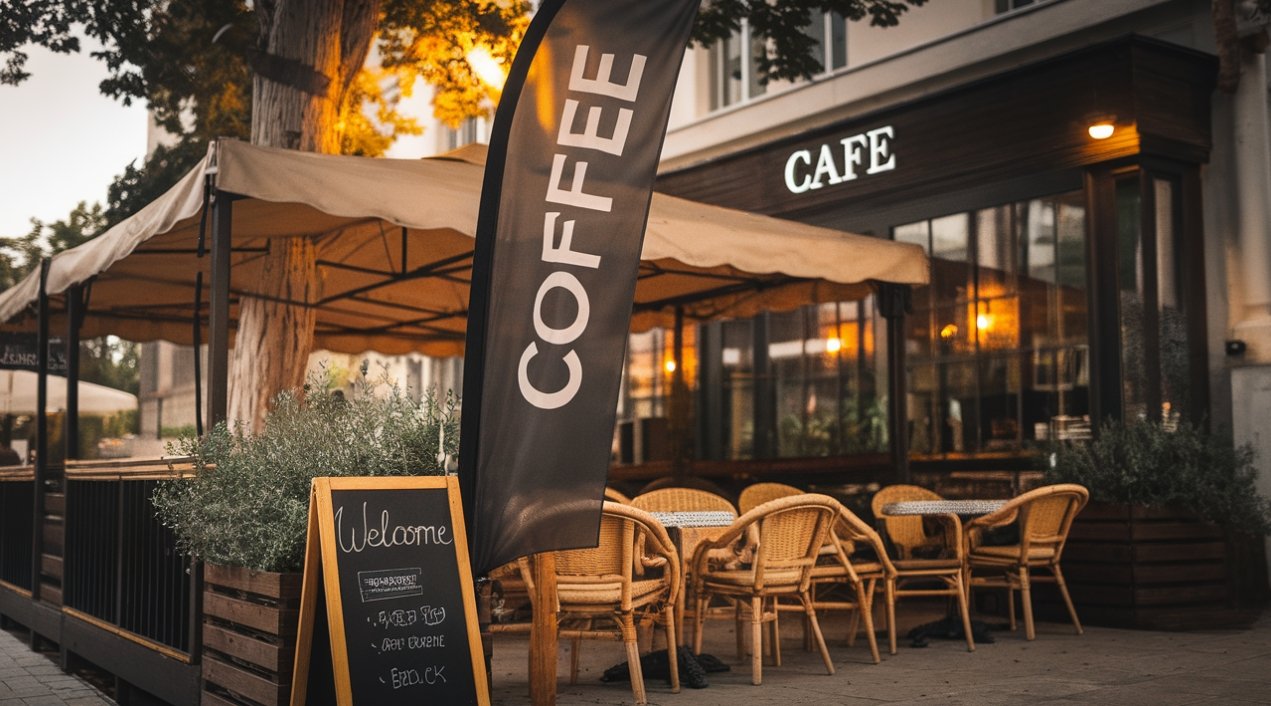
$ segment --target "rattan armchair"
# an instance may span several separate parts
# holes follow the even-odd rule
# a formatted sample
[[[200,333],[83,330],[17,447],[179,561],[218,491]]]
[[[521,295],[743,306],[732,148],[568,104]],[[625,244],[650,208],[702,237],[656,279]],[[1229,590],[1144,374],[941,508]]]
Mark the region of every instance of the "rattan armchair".
[[[598,547],[555,552],[555,574],[561,627],[558,632],[561,637],[572,640],[574,657],[571,661],[571,684],[577,679],[577,650],[581,639],[619,639],[625,643],[633,693],[637,704],[646,703],[636,630],[637,623],[656,620],[665,626],[672,691],[679,692],[675,612],[681,586],[681,565],[677,552],[664,528],[646,511],[615,502],[604,502]],[[612,630],[594,629],[595,621],[611,620],[616,627]],[[580,627],[568,627],[569,622],[580,623]]]
[[[897,654],[897,640],[894,615],[896,602],[901,598],[943,596],[954,599],[969,652],[975,649],[973,632],[970,622],[966,580],[966,563],[962,523],[957,515],[904,516],[888,515],[883,511],[886,506],[894,502],[942,500],[941,496],[924,488],[908,485],[893,485],[879,491],[872,500],[871,507],[876,517],[886,529],[897,556],[889,562],[895,569],[895,578],[889,582],[887,600],[890,654]],[[924,527],[924,520],[934,520],[940,523],[943,532],[929,537]]]
[[[616,502],[624,504],[631,504],[631,499],[627,496],[614,488],[607,486],[604,492],[604,500]]]
[[[751,622],[752,684],[762,683],[763,624],[775,624],[777,615],[776,600],[782,596],[799,599],[829,675],[835,671],[816,617],[810,592],[812,573],[832,525],[839,515],[841,505],[832,498],[823,495],[801,494],[764,503],[738,518],[722,536],[700,543],[693,558],[693,584],[696,603],[694,651],[700,654],[705,610],[712,597],[721,596],[749,603],[749,612],[742,615]],[[727,550],[738,542],[751,543],[749,564],[735,568],[717,565],[711,561],[714,553]]]
[[[649,512],[725,511],[737,515],[736,509],[728,499],[707,491],[689,488],[669,487],[646,492],[637,496],[631,500],[631,505]]]
[[[790,485],[774,482],[763,482],[750,485],[743,489],[738,499],[738,509],[741,513],[745,513],[754,508],[771,500],[801,494],[805,491]]]
[[[896,502],[915,501],[936,501],[945,499],[933,491],[914,485],[897,484],[884,487],[875,494],[871,501],[871,510],[876,520],[880,522],[899,559],[908,559],[925,552],[937,552],[948,547],[953,542],[947,531],[940,535],[929,535],[926,531],[923,516],[887,516],[881,511],[885,506]]]
[[[1052,582],[1057,585],[1077,634],[1083,632],[1060,567],[1062,552],[1073,520],[1089,500],[1086,487],[1074,484],[1060,484],[1039,488],[1017,496],[996,512],[976,519],[967,524],[967,581],[969,588],[987,586],[1007,589],[1011,628],[1015,630],[1014,592],[1020,591],[1027,640],[1034,640],[1035,634],[1031,595],[1031,585],[1037,581]],[[1019,531],[1019,543],[1008,546],[989,546],[982,543],[983,531],[989,528],[1005,526],[1017,522]],[[1039,569],[1049,570],[1050,576],[1032,574]]]

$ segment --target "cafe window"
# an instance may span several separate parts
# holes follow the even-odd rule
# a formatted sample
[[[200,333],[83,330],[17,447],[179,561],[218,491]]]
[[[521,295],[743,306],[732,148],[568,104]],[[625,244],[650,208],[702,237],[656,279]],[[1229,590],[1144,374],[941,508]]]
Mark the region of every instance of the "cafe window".
[[[828,303],[703,326],[697,351],[703,364],[699,386],[699,426],[702,458],[736,459],[828,456],[886,452],[888,443],[886,399],[881,396],[886,383],[880,379],[885,348],[878,344],[884,326],[871,297],[861,301]]]
[[[997,14],[1002,14],[1028,6],[1035,4],[1036,0],[995,0],[995,9]]]
[[[847,19],[839,12],[817,12],[810,13],[808,22],[803,31],[814,44],[813,54],[823,68],[817,73],[827,73],[847,67]]]
[[[1117,272],[1121,365],[1122,416],[1126,419],[1159,419],[1167,425],[1175,424],[1190,408],[1191,349],[1183,290],[1183,274],[1178,222],[1179,192],[1177,179],[1149,173],[1133,173],[1116,179],[1117,227]]]
[[[1053,438],[1079,438],[1089,435],[1089,341],[1085,231],[1086,215],[1082,191],[913,222],[893,229],[894,240],[921,245],[931,257],[932,283],[913,289],[913,312],[907,319],[908,424],[910,452],[925,455],[1018,451],[1028,445]]]

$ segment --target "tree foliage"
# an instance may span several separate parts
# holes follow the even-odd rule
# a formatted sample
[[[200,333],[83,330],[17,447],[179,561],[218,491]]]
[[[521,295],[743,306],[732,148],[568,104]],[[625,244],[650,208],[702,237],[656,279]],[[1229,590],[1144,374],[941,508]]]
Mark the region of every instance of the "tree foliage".
[[[692,37],[693,43],[707,46],[729,37],[740,30],[744,19],[753,38],[766,43],[769,51],[756,53],[756,66],[761,84],[776,79],[790,80],[805,79],[821,72],[824,68],[815,43],[809,41],[805,28],[816,15],[823,12],[835,12],[852,21],[868,20],[872,26],[890,27],[898,24],[901,16],[912,6],[923,6],[927,0],[784,0],[776,3],[765,0],[708,0],[699,13]]]

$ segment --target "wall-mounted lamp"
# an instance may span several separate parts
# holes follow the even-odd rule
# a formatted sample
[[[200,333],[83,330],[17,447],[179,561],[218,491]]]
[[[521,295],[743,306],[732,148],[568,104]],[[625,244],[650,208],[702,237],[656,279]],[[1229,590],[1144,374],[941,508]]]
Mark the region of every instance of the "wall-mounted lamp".
[[[1107,139],[1113,135],[1115,131],[1115,116],[1109,116],[1105,115],[1092,118],[1088,126],[1087,131],[1089,135],[1092,139],[1099,140]]]

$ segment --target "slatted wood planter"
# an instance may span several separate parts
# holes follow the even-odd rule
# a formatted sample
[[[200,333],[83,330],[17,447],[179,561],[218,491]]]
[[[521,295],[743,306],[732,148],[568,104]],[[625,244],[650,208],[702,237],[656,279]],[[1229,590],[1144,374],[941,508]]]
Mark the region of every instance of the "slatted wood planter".
[[[302,574],[261,572],[209,564],[204,566],[203,685],[202,703],[206,706],[275,706],[288,703],[296,640]]]
[[[1074,521],[1062,564],[1079,615],[1084,624],[1147,629],[1188,629],[1249,624],[1267,600],[1267,571],[1262,537],[1237,536],[1182,509],[1090,503]],[[1049,586],[1039,586],[1036,597],[1037,615],[1062,622],[1068,620],[1057,593]]]

